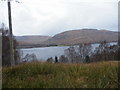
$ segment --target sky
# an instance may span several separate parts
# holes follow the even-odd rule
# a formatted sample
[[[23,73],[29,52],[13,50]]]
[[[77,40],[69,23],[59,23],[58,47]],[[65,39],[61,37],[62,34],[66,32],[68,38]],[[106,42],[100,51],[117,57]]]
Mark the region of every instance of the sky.
[[[30,35],[47,35],[52,36],[58,33],[63,32],[68,30],[85,29],[85,28],[92,29],[97,29],[102,30],[104,29],[113,31],[117,31],[118,29],[118,1],[120,0],[17,0],[21,2],[20,3],[16,3],[15,0],[11,1],[12,18],[13,34],[17,36]],[[5,23],[7,27],[8,25],[7,1],[0,1],[0,24],[3,23]]]

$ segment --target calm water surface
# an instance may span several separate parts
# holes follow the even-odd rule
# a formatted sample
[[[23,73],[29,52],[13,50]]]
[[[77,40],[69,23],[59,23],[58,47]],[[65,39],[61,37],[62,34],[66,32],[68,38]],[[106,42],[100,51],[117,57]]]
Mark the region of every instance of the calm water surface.
[[[21,49],[21,52],[24,54],[20,57],[22,58],[26,56],[28,54],[35,54],[37,58],[37,60],[42,61],[44,61],[51,57],[53,57],[54,59],[55,56],[60,57],[62,55],[64,55],[64,50],[70,47],[68,46],[57,46],[53,47],[48,47],[34,48]],[[94,51],[96,47],[100,46],[98,45],[100,44],[92,44],[92,51]],[[110,43],[110,45],[118,44],[116,43],[118,42],[114,42]]]

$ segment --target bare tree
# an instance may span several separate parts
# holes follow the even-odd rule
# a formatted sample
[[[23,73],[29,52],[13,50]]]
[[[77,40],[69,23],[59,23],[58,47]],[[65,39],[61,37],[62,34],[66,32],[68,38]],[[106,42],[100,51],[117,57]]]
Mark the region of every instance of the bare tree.
[[[117,57],[118,54],[117,53],[119,49],[119,46],[117,45],[110,45],[110,43],[108,43],[105,41],[104,41],[100,43],[99,47],[96,48],[92,56],[91,57],[93,61],[105,61],[112,60],[116,60],[118,56]]]
[[[53,58],[51,57],[47,59],[47,62],[52,63],[54,62]]]
[[[70,46],[69,48],[65,50],[65,54],[67,57],[69,61],[69,62],[74,63],[76,62],[78,58],[76,57],[78,56],[76,51],[74,47],[75,46]]]
[[[65,55],[61,55],[59,59],[59,62],[64,63],[68,63],[68,59],[69,58],[65,57]]]
[[[81,62],[87,62],[85,61],[86,57],[88,58],[90,56],[91,52],[92,49],[91,44],[80,44],[78,50],[79,50],[79,54],[81,58]]]
[[[91,47],[92,49],[91,44],[81,44],[75,48],[75,46],[71,46],[67,49],[65,50],[65,54],[67,57],[69,62],[74,63],[78,63],[89,62],[90,61],[90,57],[89,57],[91,53]]]
[[[31,54],[26,54],[26,55],[23,59],[22,57],[22,62],[35,61],[37,61],[37,58],[35,54],[33,53]]]
[[[96,54],[97,54],[99,58],[97,59],[100,60],[98,59],[105,60],[107,59],[109,55],[107,55],[109,52],[108,53],[109,49],[109,44],[105,41],[104,41],[100,43],[99,47],[96,48],[95,53]]]

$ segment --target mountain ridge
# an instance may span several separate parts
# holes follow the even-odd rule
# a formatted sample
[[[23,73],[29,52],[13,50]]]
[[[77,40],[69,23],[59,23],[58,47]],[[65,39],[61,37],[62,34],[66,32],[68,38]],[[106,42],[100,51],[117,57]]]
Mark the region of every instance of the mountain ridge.
[[[34,35],[22,36],[22,37],[20,36],[16,37],[16,38],[20,45],[38,44],[47,45],[54,45],[52,44],[59,45],[71,45],[83,43],[93,43],[100,42],[106,40],[107,42],[118,41],[118,32],[111,31],[107,30],[103,30],[91,29],[79,29],[75,30],[71,30],[62,32],[57,34],[52,37],[50,36]]]
[[[46,41],[42,43],[49,44],[55,44],[62,45],[60,44],[67,45],[72,45],[82,43],[91,43],[100,42],[106,40],[107,42],[116,41],[118,40],[118,36],[117,38],[118,33],[116,32],[105,30],[101,30],[93,29],[95,30],[89,29],[83,29],[79,30],[73,30],[67,31],[57,34],[51,38],[50,38]]]
[[[15,36],[15,39],[18,41],[19,45],[27,45],[38,44],[42,42],[48,40],[46,39],[52,38],[50,36],[46,36],[38,35],[28,35],[24,36]]]

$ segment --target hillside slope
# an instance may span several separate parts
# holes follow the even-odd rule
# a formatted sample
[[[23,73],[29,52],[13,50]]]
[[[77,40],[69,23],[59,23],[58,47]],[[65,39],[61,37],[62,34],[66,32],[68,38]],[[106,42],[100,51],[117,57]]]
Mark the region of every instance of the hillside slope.
[[[49,39],[50,38],[52,37],[49,36],[17,36],[15,37],[19,44],[20,45],[27,45],[40,44],[40,43],[45,41]]]
[[[116,41],[118,40],[118,33],[116,32],[104,30],[89,29],[83,29],[81,30],[75,30],[67,31],[60,33],[56,35],[44,42],[44,44],[55,44],[62,45],[60,44],[65,45],[77,44],[82,43],[91,43],[100,42],[106,40],[107,42]]]

